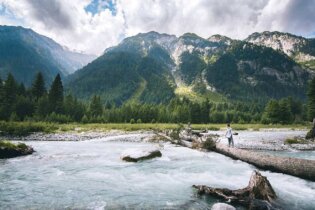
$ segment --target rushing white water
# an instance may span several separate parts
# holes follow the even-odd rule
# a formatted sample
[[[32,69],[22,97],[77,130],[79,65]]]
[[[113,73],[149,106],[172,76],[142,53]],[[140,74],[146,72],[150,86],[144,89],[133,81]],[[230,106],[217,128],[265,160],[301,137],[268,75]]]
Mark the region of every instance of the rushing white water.
[[[28,142],[37,152],[33,155],[0,161],[0,209],[63,209],[67,208],[74,209],[119,209],[123,208],[146,209],[160,209],[165,208],[172,209],[205,209],[211,206],[217,200],[198,197],[191,185],[196,184],[203,184],[216,187],[224,187],[235,189],[247,186],[251,173],[255,168],[248,164],[234,160],[216,153],[207,153],[167,144],[161,152],[163,157],[137,163],[128,163],[120,160],[121,153],[130,148],[141,149],[158,147],[158,144],[138,142],[120,142],[118,137],[109,142],[107,138],[93,141],[71,142]],[[273,173],[264,171],[263,175],[267,176],[279,197],[277,202],[285,209],[314,209],[315,203],[315,183],[279,173]],[[133,140],[140,137],[132,136]],[[127,139],[125,135],[122,139]]]

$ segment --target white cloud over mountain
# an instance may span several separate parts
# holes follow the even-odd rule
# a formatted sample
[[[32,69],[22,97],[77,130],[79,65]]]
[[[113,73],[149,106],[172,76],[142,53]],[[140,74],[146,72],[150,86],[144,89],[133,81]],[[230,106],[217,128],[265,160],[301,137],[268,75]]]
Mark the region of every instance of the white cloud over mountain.
[[[191,1],[187,0],[93,0],[93,5],[97,3],[95,11],[85,9],[91,4],[92,0],[73,0],[69,1],[61,0],[0,0],[0,25],[19,25],[31,28],[39,33],[50,37],[69,48],[96,54],[101,54],[105,48],[115,45],[125,37],[142,32],[155,31],[178,35],[188,32],[192,32],[206,38],[214,34],[220,34],[241,39],[256,31],[275,30],[294,33],[299,35],[310,36],[315,34],[315,14],[313,10],[315,6],[315,1],[311,0],[298,1],[294,0],[198,0]]]

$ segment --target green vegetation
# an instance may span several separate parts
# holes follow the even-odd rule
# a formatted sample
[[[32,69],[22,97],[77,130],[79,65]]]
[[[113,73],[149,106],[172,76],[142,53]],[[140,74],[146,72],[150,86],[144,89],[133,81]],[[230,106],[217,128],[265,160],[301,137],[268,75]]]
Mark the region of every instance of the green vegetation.
[[[307,143],[304,139],[294,138],[292,139],[286,139],[284,143],[286,144],[290,144],[288,145],[293,144],[302,144]]]
[[[313,120],[314,117],[315,119],[315,78],[313,78],[310,83],[309,85],[308,94],[307,92],[308,100],[308,116],[309,120]]]
[[[305,68],[312,69],[310,70],[315,70],[315,60],[312,60],[308,61],[299,63]]]
[[[142,78],[140,83],[139,86],[135,92],[128,101],[131,102],[136,103],[140,101],[140,98],[143,92],[144,92],[147,85],[147,81]]]
[[[23,150],[27,149],[27,145],[23,143],[14,144],[14,143],[8,141],[0,140],[0,148],[15,149],[13,150],[19,149]]]
[[[19,143],[15,144],[8,141],[0,140],[0,159],[7,158],[11,158],[20,156],[25,155],[32,154],[34,151],[32,147],[30,147],[23,143]]]
[[[58,129],[58,127],[53,124],[41,122],[8,122],[0,121],[0,135],[7,135],[20,136],[24,136],[34,132],[44,132],[49,133],[54,131]]]
[[[278,100],[272,100],[265,106],[255,102],[247,103],[236,101],[229,101],[217,102],[209,101],[207,98],[201,101],[194,101],[190,100],[185,97],[175,97],[168,103],[155,104],[130,102],[119,105],[110,102],[102,103],[100,96],[94,95],[89,102],[83,102],[79,100],[71,95],[64,96],[64,91],[60,76],[58,74],[47,92],[44,87],[40,72],[36,77],[31,88],[27,89],[22,85],[18,85],[13,76],[9,74],[5,81],[0,83],[0,120],[15,122],[17,121],[36,122],[63,123],[77,122],[80,123],[128,123],[132,124],[153,123],[186,123],[190,122],[194,124],[225,123],[229,122],[241,124],[252,123],[279,124],[302,123],[306,121],[307,117],[307,107],[300,102],[291,98],[286,98]],[[13,129],[10,127],[1,129],[8,134],[23,135],[31,132],[40,131],[46,131],[41,127],[37,125],[35,127],[29,126]]]
[[[267,124],[268,123],[276,123],[289,124],[294,122],[296,123],[300,123],[306,120],[306,109],[300,102],[293,100],[290,96],[289,98],[285,98],[277,101],[278,100],[270,100],[267,104],[265,108],[264,113],[262,117],[262,122]]]
[[[0,135],[13,135],[22,136],[27,135],[33,132],[57,133],[61,132],[78,132],[95,131],[106,132],[112,130],[130,131],[145,130],[153,130],[157,131],[172,130],[177,131],[179,127],[178,124],[172,123],[132,123],[134,124],[126,123],[89,123],[85,124],[81,123],[70,123],[62,124],[58,123],[38,122],[6,122],[2,121],[0,124]],[[307,124],[293,124],[289,125],[275,124],[232,124],[232,126],[235,131],[240,130],[254,130],[275,128],[298,129],[309,129],[311,125]],[[191,127],[194,130],[223,130],[226,128],[226,124],[192,124]]]

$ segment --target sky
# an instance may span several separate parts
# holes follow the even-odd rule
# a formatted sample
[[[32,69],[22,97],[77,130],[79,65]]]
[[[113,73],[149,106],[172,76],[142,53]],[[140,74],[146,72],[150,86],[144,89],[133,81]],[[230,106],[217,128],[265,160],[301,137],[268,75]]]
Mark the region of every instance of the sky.
[[[151,31],[172,34],[179,36],[187,32],[195,33],[203,38],[207,38],[214,34],[221,34],[236,39],[244,39],[253,32],[272,31],[278,31],[287,32],[308,37],[315,37],[315,0],[0,0],[0,25],[10,25],[26,27],[51,38],[70,49],[98,55],[102,54],[106,48],[116,45],[126,37]]]

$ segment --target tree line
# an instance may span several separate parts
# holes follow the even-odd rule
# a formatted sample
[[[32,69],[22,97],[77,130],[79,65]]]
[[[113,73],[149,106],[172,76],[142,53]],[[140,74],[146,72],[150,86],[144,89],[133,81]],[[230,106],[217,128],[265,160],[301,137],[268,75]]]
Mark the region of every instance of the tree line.
[[[154,104],[131,102],[127,102],[120,106],[108,101],[102,101],[100,96],[95,95],[88,101],[81,101],[72,95],[65,93],[60,75],[58,73],[48,90],[46,86],[42,73],[38,73],[35,78],[31,87],[27,88],[22,84],[18,84],[12,75],[8,74],[7,78],[3,82],[0,77],[0,120],[13,121],[43,121],[64,123],[71,122],[94,123],[153,123],[157,122],[162,123],[224,123],[228,122],[239,123],[299,123],[311,119],[315,116],[315,78],[310,84],[308,95],[308,104],[304,104],[290,97],[278,100],[272,99],[265,106],[255,102],[245,103],[237,101],[231,102],[212,102],[208,100],[199,103],[191,101],[185,98],[180,98],[176,97],[166,104]]]

